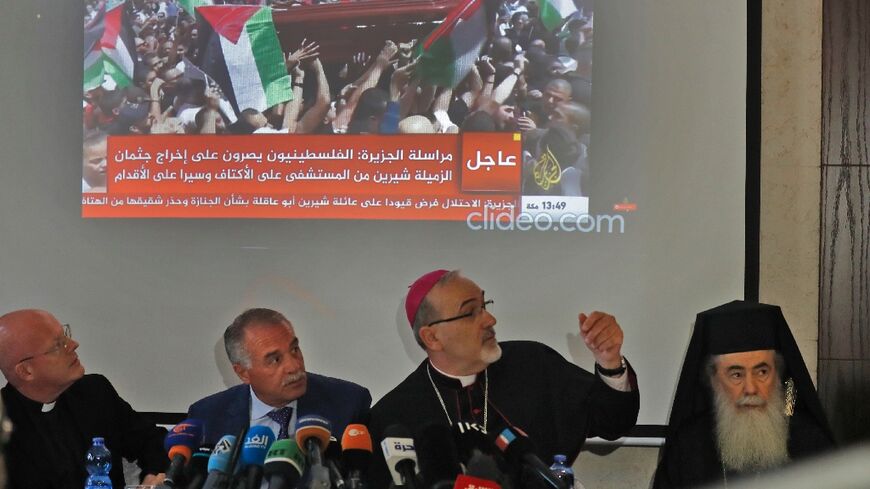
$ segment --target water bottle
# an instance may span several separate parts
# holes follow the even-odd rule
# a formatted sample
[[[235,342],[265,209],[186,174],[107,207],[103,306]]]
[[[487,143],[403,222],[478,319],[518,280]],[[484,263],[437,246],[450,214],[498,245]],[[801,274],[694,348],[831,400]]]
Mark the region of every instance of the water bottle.
[[[112,489],[112,484],[109,475],[112,464],[110,451],[106,448],[103,437],[94,437],[91,445],[86,456],[86,467],[89,474],[85,484],[85,489]]]
[[[564,487],[571,489],[574,487],[574,472],[572,468],[566,464],[566,456],[561,454],[554,455],[554,462],[550,467],[552,474],[558,479],[563,482]]]

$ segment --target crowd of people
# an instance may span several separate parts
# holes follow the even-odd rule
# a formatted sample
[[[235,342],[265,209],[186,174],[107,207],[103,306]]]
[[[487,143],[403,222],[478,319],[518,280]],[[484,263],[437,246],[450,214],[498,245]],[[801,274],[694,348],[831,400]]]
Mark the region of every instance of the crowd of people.
[[[95,134],[250,134],[254,133],[341,134],[450,133],[465,131],[522,131],[525,170],[523,194],[586,195],[590,125],[593,16],[591,2],[578,1],[578,11],[553,32],[542,26],[537,0],[501,0],[480,55],[461,82],[454,87],[436,87],[423,80],[417,69],[416,45],[423,39],[386,39],[378,52],[350,52],[343,63],[322,63],[316,26],[298,46],[286,46],[286,69],[293,82],[293,100],[262,110],[239,106],[235,112],[219,86],[197,67],[203,45],[196,20],[174,0],[130,0],[127,5],[137,57],[132,85],[120,88],[110,82],[84,93],[84,128],[86,141]],[[533,168],[556,164],[562,179],[537,178]],[[87,0],[85,26],[94,21],[104,0]],[[104,187],[106,182],[85,177],[83,189]],[[261,4],[263,0],[227,0],[223,3]],[[276,10],[280,2],[270,2]]]

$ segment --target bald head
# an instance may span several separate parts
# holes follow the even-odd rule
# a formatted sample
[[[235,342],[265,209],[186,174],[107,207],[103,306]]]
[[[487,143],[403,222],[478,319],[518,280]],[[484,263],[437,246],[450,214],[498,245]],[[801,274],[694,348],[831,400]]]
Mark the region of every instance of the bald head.
[[[0,317],[0,369],[9,383],[27,397],[40,402],[52,402],[67,388],[84,374],[84,369],[78,359],[76,352],[78,343],[65,335],[65,329],[54,316],[46,311],[34,309],[26,309],[11,312]]]
[[[32,348],[39,338],[42,324],[57,323],[56,319],[48,312],[34,309],[25,309],[11,312],[0,317],[0,369],[9,380],[11,370],[20,359],[30,355]]]
[[[502,36],[494,39],[492,42],[489,53],[494,60],[498,62],[502,62],[510,60],[513,54],[513,43],[509,38]]]

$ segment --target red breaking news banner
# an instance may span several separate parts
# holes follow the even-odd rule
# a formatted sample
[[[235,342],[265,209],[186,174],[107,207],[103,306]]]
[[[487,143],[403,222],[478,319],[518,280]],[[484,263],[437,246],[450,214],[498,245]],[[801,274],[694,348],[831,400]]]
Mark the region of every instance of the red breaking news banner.
[[[83,193],[82,217],[262,218],[466,220],[470,214],[507,210],[513,212],[519,205],[522,173],[521,140],[517,133],[467,133],[402,136],[257,135],[253,136],[111,136],[108,141],[106,193]]]

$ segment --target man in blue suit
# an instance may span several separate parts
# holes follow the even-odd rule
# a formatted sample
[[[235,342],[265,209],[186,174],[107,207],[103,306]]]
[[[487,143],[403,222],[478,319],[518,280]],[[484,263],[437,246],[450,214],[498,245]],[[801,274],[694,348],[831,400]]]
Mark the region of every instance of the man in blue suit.
[[[331,421],[334,436],[340,438],[347,424],[368,422],[371,397],[368,390],[351,382],[306,372],[302,353],[292,325],[281,313],[270,309],[258,308],[247,310],[237,317],[224,333],[225,348],[235,371],[243,383],[195,402],[189,409],[189,417],[204,420],[206,429],[206,443],[215,443],[225,434],[237,435],[249,426],[260,425],[270,427],[279,439],[294,435],[297,418],[307,415],[318,415]]]

